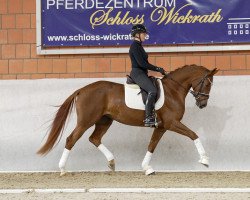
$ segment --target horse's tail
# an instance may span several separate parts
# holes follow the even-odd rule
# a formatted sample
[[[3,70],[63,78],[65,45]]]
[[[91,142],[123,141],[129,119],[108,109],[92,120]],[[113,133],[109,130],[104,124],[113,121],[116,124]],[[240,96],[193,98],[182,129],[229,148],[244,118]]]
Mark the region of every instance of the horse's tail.
[[[47,140],[43,146],[38,150],[37,154],[43,155],[48,153],[53,147],[59,136],[60,135],[62,134],[67,118],[68,114],[71,113],[73,107],[74,101],[75,103],[75,98],[79,93],[81,89],[80,89],[76,91],[71,95],[65,101],[60,107],[57,112],[52,124],[52,127],[47,139]],[[60,141],[61,137],[60,137],[58,142]]]

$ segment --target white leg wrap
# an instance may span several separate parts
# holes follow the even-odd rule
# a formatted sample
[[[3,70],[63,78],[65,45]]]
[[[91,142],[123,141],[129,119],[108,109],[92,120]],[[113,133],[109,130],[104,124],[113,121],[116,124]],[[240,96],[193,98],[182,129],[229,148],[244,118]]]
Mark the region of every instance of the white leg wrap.
[[[112,153],[102,144],[101,143],[98,147],[98,148],[105,156],[108,161],[110,161],[114,159],[114,157]]]
[[[143,170],[146,170],[147,167],[148,169],[149,163],[152,157],[152,153],[148,151],[147,152],[142,163],[142,166]]]
[[[195,139],[197,140],[194,140],[195,145],[200,156],[202,156],[206,154],[202,144],[199,138]]]
[[[195,145],[200,156],[200,158],[199,162],[207,166],[209,165],[209,160],[208,156],[207,156],[202,144],[199,138],[195,139],[197,140],[194,140]]]
[[[151,166],[149,164],[152,157],[152,153],[148,151],[147,152],[142,163],[142,167],[145,172],[145,175],[150,175],[155,173],[155,172]]]
[[[59,164],[59,168],[62,170],[64,169],[69,155],[70,152],[71,151],[65,148],[61,157]]]

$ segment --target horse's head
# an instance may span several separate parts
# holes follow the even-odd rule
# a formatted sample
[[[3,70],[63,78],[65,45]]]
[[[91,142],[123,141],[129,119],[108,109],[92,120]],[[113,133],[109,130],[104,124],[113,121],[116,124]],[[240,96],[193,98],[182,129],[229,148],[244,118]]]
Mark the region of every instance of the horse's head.
[[[196,100],[196,105],[201,109],[207,106],[207,102],[209,98],[209,95],[213,81],[213,77],[219,70],[216,68],[214,68],[214,69],[208,72],[200,78],[195,79],[192,83],[192,86],[191,86],[193,90],[191,93],[192,93]]]

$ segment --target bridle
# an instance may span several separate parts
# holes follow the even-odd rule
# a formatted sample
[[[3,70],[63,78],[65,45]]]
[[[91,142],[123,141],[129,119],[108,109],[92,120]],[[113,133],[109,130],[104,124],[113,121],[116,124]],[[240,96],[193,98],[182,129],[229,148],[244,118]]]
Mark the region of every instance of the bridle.
[[[208,76],[208,74],[205,74],[205,75],[198,83],[194,88],[193,86],[193,90],[189,90],[190,93],[194,96],[197,101],[201,99],[199,98],[202,97],[202,96],[207,98],[207,99],[209,98],[209,94],[201,92],[203,90],[204,84],[204,83],[207,79],[212,86],[212,82]],[[197,88],[200,84],[200,87],[198,91],[199,92],[195,92],[195,88]]]
[[[199,101],[202,96],[207,98],[207,99],[209,98],[209,94],[201,92],[203,90],[204,84],[205,81],[208,80],[212,86],[212,82],[208,76],[208,74],[205,74],[203,78],[199,81],[195,87],[194,86],[192,91],[190,88],[189,92],[195,97],[196,101]],[[184,89],[186,88],[181,84],[173,79],[171,78],[173,77],[169,77],[169,78],[180,86]],[[195,92],[195,90],[199,85],[200,87],[198,91],[199,92]]]

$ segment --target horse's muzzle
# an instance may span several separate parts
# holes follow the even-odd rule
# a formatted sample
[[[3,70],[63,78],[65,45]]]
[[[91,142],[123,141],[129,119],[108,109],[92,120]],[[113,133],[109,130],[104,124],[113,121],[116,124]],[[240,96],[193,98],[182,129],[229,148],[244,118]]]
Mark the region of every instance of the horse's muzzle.
[[[207,100],[202,100],[204,101],[196,101],[196,105],[201,109],[206,107],[207,105]]]

